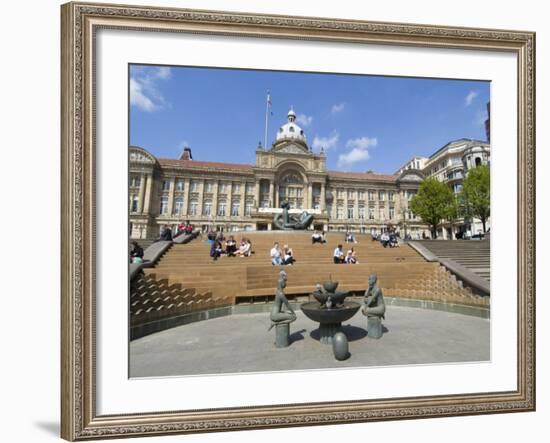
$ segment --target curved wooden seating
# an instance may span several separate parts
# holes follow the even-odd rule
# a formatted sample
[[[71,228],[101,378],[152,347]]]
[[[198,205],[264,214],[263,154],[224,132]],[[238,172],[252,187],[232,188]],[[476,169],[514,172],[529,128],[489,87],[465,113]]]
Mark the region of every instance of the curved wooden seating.
[[[331,278],[340,282],[340,287],[360,294],[366,289],[368,274],[375,272],[378,276],[378,282],[386,295],[477,305],[489,305],[488,297],[473,296],[444,268],[438,264],[425,261],[421,255],[407,245],[396,248],[383,248],[379,242],[372,242],[369,235],[358,235],[356,244],[343,243],[343,234],[334,233],[328,235],[326,244],[311,244],[311,232],[273,232],[244,232],[234,234],[237,241],[243,236],[251,239],[254,253],[249,257],[222,257],[214,262],[209,256],[210,246],[207,242],[197,239],[186,245],[174,245],[161,259],[154,268],[144,270],[145,275],[170,285],[178,285],[182,288],[193,288],[197,294],[210,293],[212,300],[234,303],[262,301],[270,301],[274,292],[279,271],[283,268],[288,274],[288,285],[285,291],[289,297],[305,297],[313,291],[315,284]],[[293,266],[271,266],[269,251],[276,240],[280,245],[289,244],[297,261]],[[359,263],[355,265],[334,264],[332,258],[335,247],[340,242],[343,246],[344,253],[353,246],[357,254]]]

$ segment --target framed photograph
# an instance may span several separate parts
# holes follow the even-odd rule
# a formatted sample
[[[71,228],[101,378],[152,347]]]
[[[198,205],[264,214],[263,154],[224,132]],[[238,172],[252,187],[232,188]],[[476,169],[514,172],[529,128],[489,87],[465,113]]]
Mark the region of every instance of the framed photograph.
[[[62,5],[62,437],[68,440],[205,432],[527,411],[535,410],[535,34],[530,32],[115,5],[76,2]]]

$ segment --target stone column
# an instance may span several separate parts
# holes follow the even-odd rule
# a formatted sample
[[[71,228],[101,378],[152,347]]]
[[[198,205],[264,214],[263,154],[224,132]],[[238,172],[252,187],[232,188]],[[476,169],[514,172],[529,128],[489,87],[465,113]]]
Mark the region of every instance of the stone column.
[[[197,213],[197,217],[202,217],[203,206],[204,190],[204,185],[205,181],[201,179],[198,184],[199,184],[198,189],[198,202]]]
[[[148,214],[150,210],[151,198],[152,193],[153,177],[152,173],[148,173],[147,176],[147,181],[145,191],[144,204],[143,209],[143,213]]]
[[[226,202],[227,206],[226,217],[231,217],[232,205],[233,200],[232,193],[233,195],[232,186],[232,181],[229,181],[228,185],[227,186],[227,197]]]
[[[258,179],[256,179],[255,186],[256,186],[255,191],[255,203],[257,208],[259,208],[261,206],[260,197],[260,180]]]
[[[325,201],[326,195],[325,196],[326,191],[325,188],[325,184],[323,181],[321,184],[320,203],[320,207],[321,211],[324,211],[326,209],[326,205]]]
[[[168,216],[172,216],[173,214],[174,192],[175,194],[175,177],[170,178],[170,184],[168,200],[168,205],[167,212]]]
[[[246,180],[245,182],[241,182],[241,186],[240,203],[239,214],[239,218],[243,217],[245,212],[245,206],[246,186]]]
[[[355,194],[355,202],[354,215],[354,219],[359,219],[359,189],[356,189],[354,190]],[[360,230],[360,225],[359,228]]]
[[[269,189],[269,198],[270,202],[269,203],[270,207],[273,207],[274,201],[274,184],[272,180],[270,180]]]
[[[219,183],[216,179],[213,183],[212,201],[212,205],[211,214],[213,220],[217,216],[218,202],[218,193]]]
[[[308,184],[307,198],[306,203],[306,207],[303,209],[309,209],[313,208],[313,197],[312,184],[311,180]]]
[[[188,215],[188,206],[190,194],[190,182],[189,178],[184,178],[184,182],[183,203],[182,214],[186,216]]]
[[[138,201],[137,212],[142,213],[143,213],[144,201],[144,195],[146,183],[146,176],[145,174],[141,174],[140,179],[140,186],[138,196]]]
[[[277,183],[275,187],[275,205],[274,205],[277,209],[280,205],[280,201],[279,200],[280,198],[279,193],[280,189],[279,188],[279,184]]]

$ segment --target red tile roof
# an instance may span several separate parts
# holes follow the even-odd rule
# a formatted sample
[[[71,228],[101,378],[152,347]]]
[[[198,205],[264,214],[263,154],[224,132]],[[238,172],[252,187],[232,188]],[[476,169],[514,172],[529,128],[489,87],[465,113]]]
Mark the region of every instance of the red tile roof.
[[[357,179],[369,181],[396,182],[398,175],[391,175],[372,173],[348,172],[332,171],[328,171],[329,178],[344,179]]]
[[[231,163],[213,162],[190,160],[162,159],[158,159],[159,164],[162,166],[177,166],[185,168],[202,169],[207,169],[211,168],[220,169],[233,170],[243,172],[248,172],[252,173],[253,169],[253,166],[249,164],[239,164]]]

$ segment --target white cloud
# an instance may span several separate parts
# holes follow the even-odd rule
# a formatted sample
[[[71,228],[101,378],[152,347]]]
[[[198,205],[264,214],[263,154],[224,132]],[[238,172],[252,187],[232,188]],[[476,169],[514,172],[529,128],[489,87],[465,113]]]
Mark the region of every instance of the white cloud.
[[[475,98],[480,94],[476,91],[471,91],[466,95],[465,100],[465,106],[470,106]]]
[[[346,153],[339,155],[337,164],[340,169],[349,169],[356,163],[365,161],[370,159],[369,148],[377,146],[377,138],[360,137],[362,138],[351,139],[346,142],[346,148],[351,149]]]
[[[347,141],[346,146],[347,148],[351,148],[365,150],[369,148],[369,147],[373,147],[377,146],[377,138],[360,137],[362,138],[351,139]]]
[[[299,114],[296,119],[296,121],[300,124],[305,127],[307,127],[312,124],[313,118],[312,116],[308,116],[304,114]]]
[[[158,89],[158,82],[168,80],[171,76],[171,69],[168,67],[137,67],[132,70],[132,74],[130,80],[130,104],[146,112],[152,112],[160,109],[166,106],[166,101],[161,93]]]
[[[135,78],[130,78],[130,101],[131,105],[135,106],[144,111],[149,112],[154,111],[156,107],[152,100],[147,97],[143,92],[141,83],[134,79]]]
[[[159,67],[156,72],[155,75],[157,77],[164,80],[171,78],[171,68],[169,67]]]
[[[331,109],[331,113],[333,114],[338,113],[344,110],[345,106],[345,103],[341,102],[343,103],[338,104],[334,104]]]
[[[339,139],[339,134],[335,130],[332,135],[328,137],[320,137],[316,135],[313,140],[312,145],[313,149],[320,150],[322,147],[326,151],[332,149],[336,147]]]

